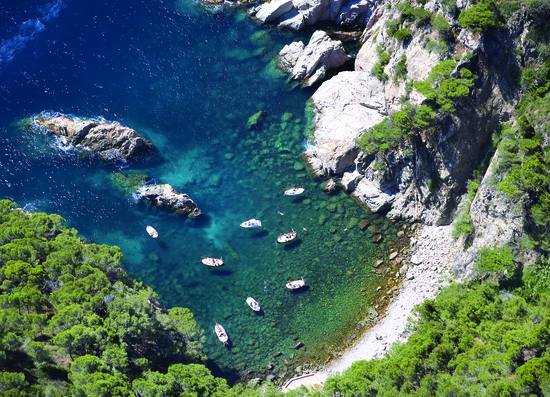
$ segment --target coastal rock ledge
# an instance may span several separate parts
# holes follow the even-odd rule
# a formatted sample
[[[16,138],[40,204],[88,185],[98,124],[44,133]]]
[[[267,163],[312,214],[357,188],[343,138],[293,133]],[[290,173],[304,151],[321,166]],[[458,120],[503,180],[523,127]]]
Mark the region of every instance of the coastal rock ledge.
[[[306,86],[310,86],[322,81],[325,78],[327,71],[338,68],[345,64],[348,58],[341,41],[332,40],[325,31],[318,30],[313,33],[309,42],[306,47],[301,41],[291,43],[283,47],[279,54],[279,67],[283,70],[289,73],[292,79],[302,82]]]
[[[60,114],[52,115],[40,115],[34,118],[34,123],[44,128],[51,134],[61,137],[71,145],[84,147],[96,153],[103,158],[108,160],[121,159],[130,160],[146,154],[152,152],[154,148],[152,144],[143,138],[133,129],[120,125],[119,123],[97,119],[81,119],[76,117]]]
[[[187,194],[177,192],[170,184],[151,184],[149,185],[145,185],[139,188],[136,193],[137,198],[149,203],[159,208],[173,211],[179,214],[187,215],[190,217],[198,217],[202,212],[198,206]]]

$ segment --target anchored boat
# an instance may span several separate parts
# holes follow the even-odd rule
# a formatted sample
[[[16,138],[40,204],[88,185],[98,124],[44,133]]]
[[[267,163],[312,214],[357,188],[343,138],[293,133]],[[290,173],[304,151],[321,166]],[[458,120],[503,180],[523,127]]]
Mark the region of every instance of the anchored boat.
[[[220,324],[216,322],[214,330],[215,330],[216,335],[220,341],[220,342],[224,343],[224,345],[228,343],[229,339],[229,338],[223,326]]]
[[[298,234],[294,231],[289,232],[285,233],[284,233],[278,236],[277,241],[277,243],[281,244],[285,244],[290,242],[296,239],[297,235]]]
[[[286,283],[286,288],[290,290],[297,290],[302,288],[306,286],[305,280],[303,278],[298,280],[293,280]]]
[[[159,235],[157,230],[152,226],[148,225],[147,227],[146,225],[146,232],[154,239],[158,238]]]
[[[247,297],[246,302],[251,309],[256,312],[260,312],[261,308],[260,304],[253,298],[251,297]]]
[[[220,267],[224,265],[224,263],[223,258],[215,258],[205,257],[207,258],[202,258],[201,262],[206,266],[213,267]]]
[[[301,195],[303,192],[304,194],[305,189],[301,187],[292,187],[294,188],[290,188],[284,191],[284,195],[289,196],[294,196]]]
[[[240,227],[249,229],[252,228],[261,228],[262,226],[262,222],[259,220],[253,218],[251,219],[250,219],[241,223],[240,226]]]

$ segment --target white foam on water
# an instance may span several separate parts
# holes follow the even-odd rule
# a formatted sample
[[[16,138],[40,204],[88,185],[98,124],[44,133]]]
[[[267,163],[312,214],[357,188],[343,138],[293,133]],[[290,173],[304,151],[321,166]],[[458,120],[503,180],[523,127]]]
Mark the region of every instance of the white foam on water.
[[[64,0],[55,0],[47,4],[38,8],[37,11],[38,15],[34,18],[23,21],[19,26],[15,35],[0,42],[0,65],[11,62],[15,58],[16,54],[25,48],[28,42],[32,41],[38,34],[46,29],[45,24],[58,16],[65,5]]]

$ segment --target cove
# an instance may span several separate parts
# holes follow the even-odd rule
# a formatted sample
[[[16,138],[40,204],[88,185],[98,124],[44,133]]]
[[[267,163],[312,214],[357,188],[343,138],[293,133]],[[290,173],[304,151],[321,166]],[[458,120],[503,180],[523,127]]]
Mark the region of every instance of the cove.
[[[305,361],[326,359],[361,327],[360,322],[376,301],[376,290],[388,276],[373,266],[396,241],[395,226],[371,215],[343,193],[327,196],[309,173],[302,158],[306,137],[305,103],[313,91],[290,86],[271,63],[281,46],[301,36],[260,28],[236,10],[212,15],[181,1],[67,1],[10,57],[1,58],[0,77],[0,197],[9,197],[28,209],[60,213],[90,241],[121,246],[127,272],[157,290],[164,304],[190,307],[205,331],[208,358],[223,371],[247,378],[275,373],[280,377],[291,376],[294,367]],[[44,110],[59,111],[85,117],[101,116],[130,126],[152,141],[159,150],[156,161],[134,166],[111,166],[75,150],[60,150],[55,141],[21,125],[17,121]],[[139,204],[113,182],[113,173],[132,169],[190,194],[206,214],[197,220],[189,220]],[[2,44],[21,34],[16,27],[41,14],[48,1],[24,1],[8,10],[11,18],[2,22]],[[212,329],[215,321],[223,323],[233,343],[227,350],[216,339]],[[223,256],[227,266],[214,271],[199,264],[201,256]],[[275,243],[278,234],[295,229],[301,240],[286,248]],[[287,280],[304,277],[310,289],[294,295],[284,288]],[[256,234],[239,228],[239,223],[253,217],[263,220],[264,231]],[[289,186],[304,186],[307,194],[295,200],[281,195]],[[263,306],[264,315],[253,314],[244,301],[251,295]],[[257,129],[246,128],[249,117],[260,110],[266,112]],[[144,229],[150,223],[161,233],[158,240],[149,239]],[[373,231],[382,230],[385,239],[378,246],[371,242]],[[371,221],[369,230],[357,226],[364,219]]]

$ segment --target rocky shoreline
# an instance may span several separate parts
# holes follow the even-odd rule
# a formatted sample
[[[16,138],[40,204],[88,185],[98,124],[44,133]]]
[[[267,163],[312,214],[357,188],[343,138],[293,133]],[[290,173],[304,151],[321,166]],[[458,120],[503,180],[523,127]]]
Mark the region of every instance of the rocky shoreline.
[[[109,160],[134,160],[154,152],[154,146],[147,140],[143,138],[134,130],[115,122],[98,119],[84,119],[59,113],[51,114],[44,113],[34,117],[31,122],[43,128],[49,133],[59,137],[72,146],[85,148],[99,155],[102,159]]]
[[[437,295],[438,291],[452,280],[460,282],[476,275],[473,265],[481,248],[487,246],[518,245],[523,235],[524,214],[521,201],[513,203],[496,189],[499,154],[492,146],[493,133],[505,122],[510,122],[519,96],[519,88],[511,72],[519,66],[506,52],[513,47],[528,55],[523,39],[530,29],[522,21],[522,15],[510,19],[508,26],[490,35],[462,26],[456,18],[460,11],[470,6],[470,1],[457,2],[455,11],[451,12],[441,0],[432,0],[404,7],[399,0],[364,1],[343,3],[329,0],[300,1],[273,0],[251,8],[248,13],[263,23],[297,31],[322,21],[364,29],[361,37],[353,71],[343,71],[321,84],[310,100],[313,117],[312,136],[304,153],[314,174],[339,185],[374,212],[415,225],[408,253],[401,257],[403,282],[382,319],[368,331],[356,345],[313,376],[303,377],[288,388],[322,382],[328,375],[347,369],[354,360],[378,357],[384,354],[392,343],[405,340],[407,319],[416,305]],[[281,50],[279,64],[294,79],[308,85],[320,83],[333,63],[328,54],[338,46],[316,31],[307,47],[301,42],[290,43]],[[419,108],[433,112],[432,119],[425,126],[369,152],[357,144],[358,138],[401,110]],[[462,80],[469,89],[453,97],[446,111],[440,111],[415,83],[432,84],[437,80],[432,71],[442,67],[442,60],[452,67],[447,77],[452,84]],[[471,233],[456,234],[457,214],[466,213]],[[469,197],[464,193],[474,176],[478,174],[479,188]],[[354,18],[345,19],[346,12],[355,9]],[[516,62],[527,61],[516,54]]]

